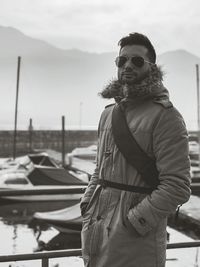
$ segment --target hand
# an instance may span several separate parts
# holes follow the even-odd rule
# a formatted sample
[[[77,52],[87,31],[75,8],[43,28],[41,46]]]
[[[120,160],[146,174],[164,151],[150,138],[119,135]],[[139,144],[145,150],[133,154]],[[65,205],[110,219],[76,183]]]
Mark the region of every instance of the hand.
[[[85,213],[88,205],[88,202],[84,202],[82,203],[81,203],[80,207],[81,211],[81,215],[84,216]]]

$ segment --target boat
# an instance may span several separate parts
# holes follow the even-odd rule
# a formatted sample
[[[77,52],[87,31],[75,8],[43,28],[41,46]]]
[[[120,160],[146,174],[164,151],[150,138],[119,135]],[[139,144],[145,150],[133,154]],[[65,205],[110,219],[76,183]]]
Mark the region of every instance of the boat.
[[[67,170],[64,168],[59,168],[61,167],[55,168],[56,167],[45,166],[35,165],[33,169],[28,173],[27,177],[32,184],[36,186],[41,185],[87,185],[87,181],[83,180],[83,174],[81,177],[80,172],[78,173]],[[88,177],[85,173],[84,176]]]
[[[94,172],[96,165],[94,162],[92,162],[82,159],[74,157],[71,161],[71,165],[68,166],[68,169],[74,170],[75,172],[80,171],[83,173],[87,174],[88,176],[88,182],[90,178]]]
[[[33,217],[34,219],[38,224],[42,223],[43,224],[45,223],[52,226],[60,232],[65,233],[80,233],[80,232],[82,228],[82,218],[80,209],[80,205],[79,203],[77,204],[67,208],[53,211],[49,212],[38,212],[34,213]]]
[[[0,173],[3,171],[22,170],[27,171],[33,168],[34,165],[46,166],[53,167],[59,167],[59,165],[51,158],[50,158],[46,152],[38,152],[40,153],[30,154],[29,154],[15,158],[16,159],[10,158],[1,158],[0,161]]]
[[[80,171],[85,173],[88,174],[88,181],[94,172],[96,165],[95,160],[97,152],[97,146],[95,145],[93,145],[88,147],[75,148],[72,152],[67,154],[66,159],[66,161],[68,169],[76,170],[80,170]]]
[[[58,234],[46,242],[42,240],[44,238],[41,235],[39,240],[37,240],[38,245],[35,249],[34,251],[36,252],[43,251],[48,251],[64,249],[79,249],[81,246],[81,238],[80,233],[77,234],[59,233]]]
[[[97,152],[97,145],[90,145],[92,146],[84,147],[78,147],[72,150],[71,153],[68,153],[67,156],[68,159],[75,157],[86,160],[93,161],[95,160]]]
[[[25,156],[17,157],[16,159],[8,158],[1,158],[0,163],[0,174],[2,173],[15,171],[16,170],[22,170],[27,171],[33,164],[28,156],[27,155]]]
[[[26,175],[23,171],[17,171],[7,172],[0,175],[0,191],[11,190],[22,190],[20,189],[27,190],[44,190],[61,189],[65,188],[67,189],[74,186],[81,186],[87,185],[87,183],[79,179],[70,173],[65,170],[63,170],[52,168],[49,171],[48,167],[47,170],[42,168],[36,167],[36,170],[42,170],[39,176],[37,172],[31,175],[32,179],[40,179],[45,181],[33,184],[31,180]],[[1,204],[11,202],[17,203],[22,202],[30,202],[53,201],[55,202],[60,201],[74,201],[78,202],[82,196],[82,193],[64,193],[48,194],[48,192],[43,194],[34,194],[26,195],[28,194],[23,195],[9,196],[1,196],[1,192],[0,194]],[[49,178],[50,183],[45,182]],[[42,176],[43,173],[46,173],[46,176]],[[62,181],[57,183],[57,185],[55,181]]]
[[[19,157],[14,160],[8,159],[1,161],[0,178],[0,191],[4,190],[8,189],[15,190],[45,190],[69,188],[71,186],[86,186],[88,182],[88,174],[78,171],[67,170],[58,166],[54,161],[49,158],[46,153],[37,153],[37,154]],[[63,193],[49,194],[49,192],[45,192],[45,194],[38,194],[30,193],[30,195],[2,196],[0,192],[1,205],[24,203],[35,203],[38,207],[40,202],[46,202],[53,203],[60,202],[68,202],[72,205],[78,203],[83,193],[79,191],[78,193]],[[59,205],[52,205],[56,208]],[[70,205],[65,204],[65,207]],[[46,210],[52,210],[51,208]]]
[[[28,156],[31,161],[34,165],[49,166],[58,168],[60,166],[55,162],[57,161],[55,161],[51,158],[49,156],[46,152],[39,152],[41,153],[32,154],[28,154]]]
[[[50,202],[69,201],[74,201],[79,202],[83,194],[82,193],[72,194],[65,194],[67,193],[59,194],[46,194],[48,193],[41,195],[32,195],[14,196],[0,196],[1,201],[1,205],[4,204],[12,203],[13,201],[16,205],[16,203],[31,202]],[[43,186],[36,189],[46,189],[44,190],[52,189],[51,187],[47,186]],[[63,189],[63,187],[59,186],[54,187],[54,189]],[[1,188],[0,190],[1,192]]]
[[[18,204],[16,203],[32,202],[30,203],[36,202],[40,202],[38,203],[45,202],[51,202],[68,201],[72,201],[79,202],[83,194],[84,193],[61,193],[49,194],[48,192],[43,194],[34,194],[34,189],[35,191],[44,190],[50,191],[53,189],[69,189],[70,186],[29,186],[29,184],[28,183],[25,187],[23,183],[24,189],[23,189],[26,194],[26,188],[28,189],[32,189],[32,191],[29,195],[25,194],[24,195],[8,196],[1,196],[1,191],[9,188],[5,187],[7,188],[0,188],[0,195],[1,205],[6,204],[13,203]],[[13,187],[10,189],[14,189]]]
[[[49,198],[41,200],[41,199],[37,200],[37,199],[33,201],[27,200],[22,201],[22,199],[17,200],[13,199],[6,199],[0,198],[0,211],[1,217],[5,218],[9,218],[13,217],[16,218],[16,216],[20,216],[26,220],[27,224],[32,220],[32,217],[35,212],[44,212],[53,211],[69,207],[76,204],[80,202],[80,200],[77,195],[77,198],[73,200],[73,199],[66,200],[63,196],[63,200],[52,200]]]

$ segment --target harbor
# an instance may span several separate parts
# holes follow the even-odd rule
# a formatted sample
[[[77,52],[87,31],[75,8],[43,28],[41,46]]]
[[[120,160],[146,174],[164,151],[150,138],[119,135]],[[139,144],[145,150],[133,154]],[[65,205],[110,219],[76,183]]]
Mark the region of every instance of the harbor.
[[[2,158],[0,162],[1,169],[0,172],[1,179],[0,206],[0,224],[1,238],[6,241],[0,244],[0,256],[7,255],[33,254],[57,251],[80,250],[81,245],[80,234],[82,222],[79,205],[79,201],[94,170],[95,166],[96,146],[77,148],[65,155],[65,160],[67,164],[63,169],[62,162],[62,153],[47,149],[45,152],[41,152],[18,157],[14,161],[7,158]],[[169,218],[168,235],[168,247],[171,244],[181,244],[189,242],[197,242],[200,238],[200,219],[199,214],[200,200],[199,196],[200,188],[199,180],[197,179],[198,173],[198,166],[192,166],[194,181],[191,186],[192,194],[190,200],[180,208],[177,222],[174,214]],[[198,266],[199,258],[199,250],[198,246],[191,248],[187,248],[167,249],[167,267],[180,266]],[[61,266],[83,267],[80,251],[78,257],[65,257],[49,259],[49,266]],[[10,262],[9,266],[36,266],[41,263],[38,259],[34,261],[28,261]],[[192,143],[190,151],[192,161],[192,165],[196,165],[197,155],[197,147]],[[0,264],[1,267],[9,265],[5,262]],[[23,179],[28,180],[28,186]]]
[[[91,267],[104,258],[105,252],[112,256],[112,247],[109,242],[116,243],[119,254],[118,260],[110,257],[108,262],[120,265],[121,243],[125,248],[124,253],[127,265],[137,264],[137,255],[143,264],[134,267],[153,266],[165,261],[165,244],[167,249],[166,267],[200,267],[200,261],[200,138],[200,103],[199,70],[200,58],[183,49],[172,51],[157,55],[150,41],[151,47],[143,43],[133,42],[122,45],[123,37],[118,44],[121,48],[116,59],[116,51],[101,53],[83,51],[78,49],[65,50],[46,43],[46,41],[33,38],[13,28],[0,26],[0,34],[4,33],[2,40],[9,40],[9,45],[3,44],[1,61],[2,67],[1,88],[5,88],[3,92],[0,140],[0,267],[84,267],[81,246],[83,246],[84,260],[90,262]],[[88,226],[81,215],[80,202],[95,169],[98,152],[102,200],[96,201]],[[163,195],[154,200],[153,195],[146,198],[150,205],[147,213],[143,214],[138,211],[140,202],[145,203],[135,194],[130,194],[133,199],[126,201],[126,194],[121,207],[122,194],[118,190],[150,194],[160,186]],[[124,104],[125,117],[112,113],[112,122],[107,118],[104,126],[99,120],[102,110],[115,102]],[[145,246],[135,246],[136,242],[144,244],[142,232],[152,228],[150,232],[145,232],[145,238],[153,237],[155,245],[154,250],[145,251]],[[189,153],[191,168],[191,196],[188,202],[178,207],[174,213],[169,215],[169,210],[175,210],[177,203],[182,203],[188,199],[190,194],[189,181],[189,161],[187,147],[187,128],[189,136]],[[165,115],[159,117],[161,110],[170,109],[175,105],[185,120],[186,126],[177,110],[173,109],[174,114],[169,121]],[[82,225],[88,230],[93,225],[89,240],[81,245],[81,235]],[[145,106],[133,105],[134,112],[126,106],[127,99],[144,105],[140,100],[150,101]],[[128,217],[126,226],[124,211],[125,204],[130,204],[126,210],[134,213],[136,224]],[[13,85],[7,86],[17,65],[16,93]],[[161,218],[168,217],[167,228],[155,228]],[[148,38],[144,35],[134,32],[125,38]],[[114,226],[115,220],[118,216],[124,231],[123,235],[119,235],[119,223]],[[165,72],[165,65],[169,73],[166,79],[166,89],[162,82]],[[152,256],[152,262],[146,260],[142,253]],[[10,114],[11,106],[14,111],[14,126]],[[165,164],[169,163],[169,168],[163,169],[162,158]],[[96,252],[94,243],[103,247]],[[129,242],[133,230],[137,235]],[[110,233],[114,234],[116,228],[117,238],[113,239]],[[99,142],[101,146],[97,150],[98,137],[102,135]],[[104,195],[108,185],[110,196]],[[181,98],[188,100],[187,108]],[[95,252],[99,257],[89,259]],[[121,153],[115,153],[115,144]],[[128,131],[121,131],[123,124]],[[196,70],[196,83],[194,83],[194,74]],[[108,99],[97,99],[97,95]],[[129,66],[129,72],[125,70],[125,66]],[[98,204],[102,208],[102,212],[97,208]],[[143,181],[149,188],[143,187]],[[138,177],[142,180],[137,184]],[[187,88],[193,88],[189,93]],[[108,217],[109,223],[104,223]],[[136,247],[139,251],[134,254]],[[110,81],[106,87],[106,80]],[[117,142],[119,138],[122,145]],[[108,201],[115,199],[113,203]]]

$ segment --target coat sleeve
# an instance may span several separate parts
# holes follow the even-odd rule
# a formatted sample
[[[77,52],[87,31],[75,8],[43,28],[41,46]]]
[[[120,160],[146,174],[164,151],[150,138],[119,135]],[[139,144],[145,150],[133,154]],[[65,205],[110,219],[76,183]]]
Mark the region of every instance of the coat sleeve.
[[[191,192],[190,189],[190,164],[189,155],[188,136],[184,121],[181,115],[175,108],[164,109],[153,131],[153,149],[156,161],[156,165],[159,173],[159,180],[160,182],[156,190],[153,191],[151,195],[146,196],[141,202],[131,209],[129,210],[128,217],[129,220],[136,230],[142,235],[144,235],[152,229],[156,227],[160,220],[167,217],[170,213],[175,212],[177,206],[182,204],[188,201]]]
[[[96,188],[98,180],[99,175],[99,171],[98,164],[96,164],[96,167],[94,172],[93,175],[92,175],[87,188],[84,194],[84,195],[81,200],[81,204],[84,203],[89,203],[92,196]]]

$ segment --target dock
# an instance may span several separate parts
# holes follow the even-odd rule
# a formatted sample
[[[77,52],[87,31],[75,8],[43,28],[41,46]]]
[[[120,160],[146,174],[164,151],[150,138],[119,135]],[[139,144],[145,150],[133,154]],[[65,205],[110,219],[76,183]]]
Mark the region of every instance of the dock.
[[[191,195],[189,201],[182,205],[179,212],[180,213],[179,216],[180,220],[184,221],[187,225],[189,222],[191,227],[194,231],[198,231],[199,235],[200,233],[200,198],[199,196]]]
[[[200,197],[193,195],[192,194],[188,202],[181,206],[180,210],[180,214],[185,216],[189,218],[194,222],[200,226]]]
[[[179,231],[183,232],[194,239],[199,239],[200,235],[200,198],[199,196],[191,195],[191,196],[188,202],[182,205],[179,210],[178,217],[176,218],[175,214],[171,215],[168,220],[168,225]]]

